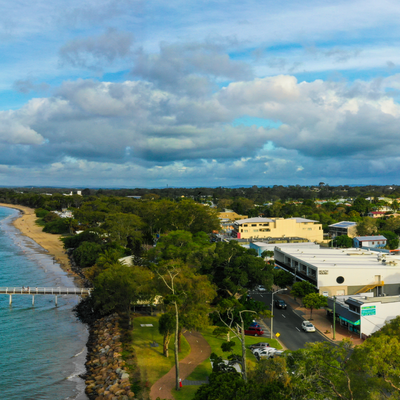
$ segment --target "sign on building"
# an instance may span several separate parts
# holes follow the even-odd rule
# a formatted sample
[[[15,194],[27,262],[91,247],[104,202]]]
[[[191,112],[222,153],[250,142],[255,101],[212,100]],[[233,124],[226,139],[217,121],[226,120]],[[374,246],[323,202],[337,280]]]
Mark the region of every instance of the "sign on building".
[[[363,306],[361,310],[361,316],[371,316],[376,315],[376,306]]]

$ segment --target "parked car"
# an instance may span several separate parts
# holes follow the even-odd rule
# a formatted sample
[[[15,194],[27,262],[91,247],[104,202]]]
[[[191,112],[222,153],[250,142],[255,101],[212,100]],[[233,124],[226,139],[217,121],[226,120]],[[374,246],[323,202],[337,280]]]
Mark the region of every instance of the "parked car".
[[[266,349],[256,354],[256,358],[259,360],[263,358],[273,358],[277,356],[280,356],[283,352],[283,350],[278,350],[274,348],[268,348],[270,349]]]
[[[260,336],[264,334],[264,331],[259,327],[250,327],[244,331],[245,335],[249,335]]]
[[[311,322],[307,321],[303,321],[302,324],[302,329],[306,332],[315,332],[316,330],[314,326]]]
[[[275,308],[282,309],[287,309],[287,304],[282,300],[278,299],[274,301],[275,307]]]
[[[255,349],[262,349],[266,348],[270,346],[270,344],[266,342],[259,342],[261,343],[254,344],[249,346],[250,349],[253,353]]]
[[[262,285],[258,285],[257,288],[258,291],[261,292],[265,292],[267,291],[265,287]]]
[[[262,348],[259,348],[255,349],[252,351],[254,355],[258,355],[267,351],[276,351],[276,349],[271,347],[266,347]]]

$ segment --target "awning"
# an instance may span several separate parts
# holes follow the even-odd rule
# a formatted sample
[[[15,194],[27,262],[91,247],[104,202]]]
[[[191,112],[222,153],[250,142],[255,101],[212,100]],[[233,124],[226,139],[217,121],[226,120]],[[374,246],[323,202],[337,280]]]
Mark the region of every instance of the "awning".
[[[353,320],[350,320],[339,315],[339,317],[340,319],[349,323],[353,325],[360,325],[360,319],[356,320],[357,319]]]

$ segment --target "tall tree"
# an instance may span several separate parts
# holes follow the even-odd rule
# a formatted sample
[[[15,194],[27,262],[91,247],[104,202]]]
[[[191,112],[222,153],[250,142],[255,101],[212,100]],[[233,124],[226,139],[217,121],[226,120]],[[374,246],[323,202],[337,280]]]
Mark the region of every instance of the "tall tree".
[[[312,318],[312,313],[313,309],[319,310],[322,306],[323,307],[327,306],[327,298],[317,293],[310,293],[303,298],[303,303],[306,308],[310,309],[310,321]]]

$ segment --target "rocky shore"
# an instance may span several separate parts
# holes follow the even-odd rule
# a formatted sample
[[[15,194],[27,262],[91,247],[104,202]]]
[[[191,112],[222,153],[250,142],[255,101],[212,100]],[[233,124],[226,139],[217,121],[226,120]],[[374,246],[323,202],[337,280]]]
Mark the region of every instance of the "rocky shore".
[[[90,400],[101,400],[105,399],[120,400],[124,400],[135,399],[135,395],[131,390],[129,375],[124,369],[125,363],[122,358],[121,354],[122,350],[122,344],[120,340],[120,336],[119,319],[118,315],[114,314],[98,320],[91,325],[89,338],[87,346],[88,352],[86,365],[87,373],[81,377],[85,380],[86,386],[86,393]]]

